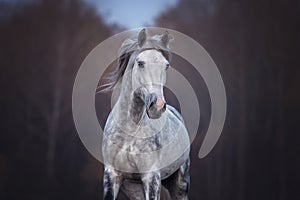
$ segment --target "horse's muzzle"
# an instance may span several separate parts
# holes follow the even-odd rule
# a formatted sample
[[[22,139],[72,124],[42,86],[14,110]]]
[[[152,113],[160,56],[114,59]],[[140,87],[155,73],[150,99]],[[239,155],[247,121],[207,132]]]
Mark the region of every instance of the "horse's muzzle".
[[[148,117],[152,119],[156,119],[160,117],[162,113],[166,110],[166,103],[164,97],[156,97],[158,96],[154,93],[151,93],[149,96],[148,101],[146,105],[146,110]]]

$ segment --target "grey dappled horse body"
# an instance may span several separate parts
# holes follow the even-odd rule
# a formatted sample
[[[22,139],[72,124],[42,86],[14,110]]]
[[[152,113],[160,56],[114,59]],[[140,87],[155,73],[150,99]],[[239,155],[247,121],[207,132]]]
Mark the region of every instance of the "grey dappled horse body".
[[[105,168],[104,173],[104,200],[116,199],[120,188],[124,191],[130,199],[138,200],[179,199],[188,199],[189,177],[189,147],[190,143],[188,134],[181,116],[174,108],[166,104],[163,92],[163,87],[165,83],[167,70],[169,68],[170,54],[168,44],[171,37],[167,32],[162,35],[158,35],[148,38],[144,28],[139,34],[138,39],[129,39],[125,40],[120,49],[119,56],[119,65],[115,72],[110,76],[110,82],[105,90],[110,90],[116,87],[121,87],[120,95],[117,101],[107,119],[104,131],[102,150]]]

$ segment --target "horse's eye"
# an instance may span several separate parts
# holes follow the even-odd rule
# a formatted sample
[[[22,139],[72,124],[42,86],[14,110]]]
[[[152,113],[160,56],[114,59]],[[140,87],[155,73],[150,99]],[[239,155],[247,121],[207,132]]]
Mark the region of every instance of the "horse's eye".
[[[145,63],[146,62],[140,61],[138,61],[138,66],[141,68],[143,68]]]
[[[166,65],[166,71],[170,66],[170,64],[168,62]]]

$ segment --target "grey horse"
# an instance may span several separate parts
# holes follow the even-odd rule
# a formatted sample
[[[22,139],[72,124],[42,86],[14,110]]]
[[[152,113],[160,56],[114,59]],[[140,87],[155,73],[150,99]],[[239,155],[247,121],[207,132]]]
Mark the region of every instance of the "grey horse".
[[[166,31],[163,35],[156,35],[149,37],[144,28],[139,33],[137,38],[128,39],[124,41],[119,51],[118,67],[110,74],[108,83],[103,91],[110,91],[117,87],[120,88],[120,94],[117,101],[111,111],[105,124],[102,150],[105,168],[103,181],[104,185],[104,200],[116,200],[120,187],[130,199],[137,200],[142,200],[177,199],[184,200],[188,199],[189,181],[190,183],[189,170],[189,159],[190,143],[188,133],[181,115],[176,109],[169,105],[167,105],[164,97],[163,88],[166,81],[167,70],[170,66],[170,55],[169,42],[173,37]]]

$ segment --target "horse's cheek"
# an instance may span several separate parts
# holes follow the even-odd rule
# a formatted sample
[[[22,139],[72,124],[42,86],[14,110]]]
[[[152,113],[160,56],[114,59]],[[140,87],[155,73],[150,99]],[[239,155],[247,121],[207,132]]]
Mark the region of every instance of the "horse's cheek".
[[[140,83],[138,74],[134,73],[132,79],[132,84],[133,90],[134,90],[140,87],[139,81]]]

